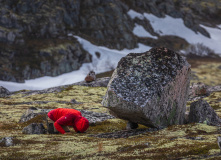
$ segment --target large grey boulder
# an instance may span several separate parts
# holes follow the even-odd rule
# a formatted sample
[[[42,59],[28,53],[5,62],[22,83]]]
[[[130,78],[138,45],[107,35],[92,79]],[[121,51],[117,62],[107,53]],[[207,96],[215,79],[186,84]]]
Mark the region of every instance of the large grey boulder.
[[[208,124],[208,125],[212,125],[219,126],[221,125],[221,120],[212,107],[204,100],[198,100],[200,101],[196,101],[192,103],[191,103],[190,107],[189,118],[189,123],[194,123],[192,122],[200,123],[204,123],[204,122]]]
[[[108,85],[107,91],[102,103],[102,104],[110,110],[112,114],[118,117],[130,121],[128,122],[138,123],[152,127],[160,128],[175,124],[183,124],[185,119],[186,103],[188,95],[190,76],[190,66],[185,59],[178,54],[166,48],[155,48],[143,53],[131,53],[124,57],[120,60],[117,67],[114,72]]]

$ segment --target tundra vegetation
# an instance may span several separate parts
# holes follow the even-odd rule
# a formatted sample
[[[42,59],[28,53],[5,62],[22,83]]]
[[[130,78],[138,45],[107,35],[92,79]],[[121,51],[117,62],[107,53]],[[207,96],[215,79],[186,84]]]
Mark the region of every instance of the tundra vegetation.
[[[59,92],[32,94],[24,90],[14,93],[10,96],[4,98],[0,98],[0,140],[5,137],[13,137],[13,146],[6,147],[3,143],[0,143],[0,155],[1,159],[42,159],[40,160],[49,159],[126,159],[166,159],[189,158],[200,158],[216,159],[221,157],[219,148],[217,144],[217,138],[220,134],[220,127],[214,126],[210,126],[204,123],[194,123],[183,125],[173,125],[161,130],[151,130],[141,124],[136,131],[129,131],[137,134],[131,134],[125,130],[127,122],[116,118],[97,123],[89,127],[88,131],[83,134],[78,134],[71,130],[73,134],[69,135],[35,134],[30,135],[22,134],[22,129],[31,123],[42,123],[46,126],[43,116],[38,116],[24,123],[18,123],[22,115],[29,107],[36,107],[42,109],[52,109],[60,107],[67,108],[82,109],[102,113],[108,113],[108,110],[101,105],[102,97],[105,95],[106,87],[91,87],[70,85],[65,87]],[[220,61],[208,61],[208,59],[204,59],[199,61],[194,60],[194,66],[191,60],[189,61],[192,65],[192,82],[196,82],[200,81],[208,85],[220,85],[221,65]],[[221,91],[217,91],[203,98],[213,107],[217,114],[221,117]],[[76,104],[70,103],[73,98],[79,103]],[[187,101],[187,109],[191,102]]]

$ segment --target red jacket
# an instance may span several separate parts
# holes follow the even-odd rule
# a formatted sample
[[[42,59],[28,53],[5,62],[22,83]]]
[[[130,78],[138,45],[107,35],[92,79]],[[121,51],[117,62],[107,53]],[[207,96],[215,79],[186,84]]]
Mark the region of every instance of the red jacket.
[[[89,126],[89,121],[84,117],[82,117],[81,112],[77,110],[73,109],[58,108],[58,109],[51,110],[48,114],[48,117],[55,122],[54,125],[54,126],[60,133],[64,134],[65,132],[62,126],[73,126],[73,127],[76,132],[82,132],[86,131]]]

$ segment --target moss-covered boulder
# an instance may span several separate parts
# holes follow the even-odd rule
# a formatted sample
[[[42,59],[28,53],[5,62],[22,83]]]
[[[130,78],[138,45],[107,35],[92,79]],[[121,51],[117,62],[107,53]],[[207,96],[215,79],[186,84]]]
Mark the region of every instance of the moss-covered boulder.
[[[186,109],[186,104],[188,93],[190,78],[190,66],[185,59],[178,54],[166,48],[154,48],[144,53],[130,54],[120,60],[117,67],[114,72],[108,86],[107,92],[102,102],[103,105],[109,109],[118,117],[135,123],[139,123],[147,126],[160,128],[175,124],[184,124],[184,117]]]

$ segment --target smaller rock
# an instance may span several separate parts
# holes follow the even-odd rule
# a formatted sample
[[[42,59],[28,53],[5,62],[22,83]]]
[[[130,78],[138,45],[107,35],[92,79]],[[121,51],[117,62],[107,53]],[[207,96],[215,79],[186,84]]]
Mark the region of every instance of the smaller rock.
[[[89,125],[91,125],[95,124],[99,122],[106,121],[104,120],[115,118],[114,116],[103,113],[99,113],[85,110],[78,110],[81,112],[82,116],[88,119],[89,123]]]
[[[99,58],[100,58],[101,55],[100,52],[95,52],[96,57]],[[220,67],[221,69],[221,66]]]
[[[99,78],[94,81],[90,82],[90,83],[83,81],[72,84],[74,85],[84,86],[97,87],[107,87],[108,84],[110,80],[110,77],[106,77],[102,78]]]
[[[211,92],[216,92],[221,91],[221,85],[216,85],[218,86],[210,86],[208,89],[208,90],[211,94]]]
[[[96,76],[94,71],[90,71],[86,77],[85,76],[85,80],[88,84],[89,83],[96,80]]]
[[[33,123],[27,126],[28,127],[23,128],[22,133],[25,134],[45,134],[46,132],[46,130],[42,123]]]
[[[204,140],[204,138],[202,137],[186,137],[187,139],[196,140]]]
[[[221,124],[221,120],[214,110],[207,102],[203,100],[201,100],[191,103],[190,108],[189,119],[189,123],[195,122],[198,123],[202,123],[206,122],[206,124],[211,125],[219,126]]]
[[[15,145],[13,143],[13,138],[11,137],[4,137],[4,138],[0,140],[0,146],[4,146],[7,147]]]
[[[10,96],[10,93],[7,89],[2,86],[0,86],[0,98],[3,98],[8,96],[9,94]]]
[[[126,128],[128,130],[134,129],[138,128],[138,124],[130,121],[128,121]]]
[[[75,99],[71,99],[70,103],[73,104],[83,104],[81,102],[77,102]]]
[[[204,140],[204,138],[202,137],[196,137],[195,140]]]
[[[221,152],[221,137],[219,135],[217,138],[217,142],[220,149],[220,154]]]
[[[193,83],[190,87],[190,92],[189,92],[191,97],[202,96],[209,95],[208,86],[203,83],[199,82],[197,83]]]
[[[30,108],[26,110],[26,111],[21,117],[19,123],[27,122],[29,120],[39,115],[45,115],[52,109],[39,109],[34,107],[30,107]]]

